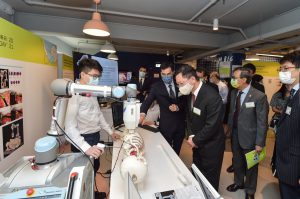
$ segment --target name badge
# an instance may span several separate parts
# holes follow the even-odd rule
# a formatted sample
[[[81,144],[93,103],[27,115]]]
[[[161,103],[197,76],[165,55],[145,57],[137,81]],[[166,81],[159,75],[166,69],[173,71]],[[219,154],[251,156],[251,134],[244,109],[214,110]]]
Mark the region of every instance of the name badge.
[[[245,102],[246,108],[254,108],[255,107],[255,103],[253,102],[247,102],[246,104]]]
[[[199,116],[201,115],[201,110],[195,107],[193,107],[193,113],[194,113]]]
[[[287,106],[285,113],[288,115],[290,115],[292,110],[293,109],[289,106]]]

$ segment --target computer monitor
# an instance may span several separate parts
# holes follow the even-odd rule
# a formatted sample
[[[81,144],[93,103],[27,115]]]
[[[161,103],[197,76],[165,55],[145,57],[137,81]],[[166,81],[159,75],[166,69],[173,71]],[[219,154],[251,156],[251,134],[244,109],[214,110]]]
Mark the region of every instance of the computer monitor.
[[[192,170],[200,186],[205,197],[205,199],[224,199],[221,196],[214,188],[200,171],[195,164],[192,164]]]
[[[123,102],[113,102],[111,105],[112,111],[113,125],[116,130],[118,127],[122,127],[124,123],[123,118]]]

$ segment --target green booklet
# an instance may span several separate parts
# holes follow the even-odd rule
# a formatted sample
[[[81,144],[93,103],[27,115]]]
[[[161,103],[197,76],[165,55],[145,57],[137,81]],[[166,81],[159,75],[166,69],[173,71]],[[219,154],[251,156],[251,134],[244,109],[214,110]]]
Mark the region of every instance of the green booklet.
[[[247,153],[245,155],[247,163],[247,168],[249,169],[253,167],[253,166],[257,164],[264,159],[265,159],[266,155],[266,147],[264,147],[260,154],[256,153],[256,151],[254,150]]]

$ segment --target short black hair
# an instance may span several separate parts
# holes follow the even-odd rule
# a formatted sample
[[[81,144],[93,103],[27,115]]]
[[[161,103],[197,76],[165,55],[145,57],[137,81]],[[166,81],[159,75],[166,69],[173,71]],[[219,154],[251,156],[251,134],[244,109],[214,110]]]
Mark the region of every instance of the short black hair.
[[[219,80],[220,80],[220,76],[218,72],[217,71],[213,71],[209,74],[211,75]]]
[[[256,69],[255,65],[251,63],[248,63],[242,66],[250,71],[251,70],[252,70],[254,75],[255,72],[256,74]]]
[[[286,62],[290,62],[294,65],[295,65],[296,68],[300,68],[300,51],[296,51],[292,53],[290,53],[286,55],[282,58],[281,57],[280,64],[284,64]]]
[[[252,76],[252,81],[257,82],[259,82],[263,80],[263,76],[256,74]]]
[[[196,70],[196,72],[203,73],[203,76],[206,77],[208,76],[208,72],[207,71],[204,67],[197,67]]]
[[[141,69],[142,68],[146,69],[147,72],[148,70],[146,66],[142,66],[138,68]]]
[[[87,73],[93,69],[98,70],[101,74],[103,70],[103,69],[99,62],[93,59],[89,58],[84,58],[86,59],[82,59],[79,63],[78,65],[79,67],[79,72],[83,72]]]
[[[252,80],[252,76],[249,69],[245,67],[238,67],[234,69],[233,72],[234,73],[236,71],[241,71],[240,78],[246,78],[246,83],[249,84],[250,84],[251,80]]]
[[[192,67],[191,66],[186,64],[187,65],[183,65],[176,71],[175,76],[177,76],[180,72],[182,75],[182,76],[188,79],[191,77],[195,77],[196,80],[199,80],[199,78],[196,73],[196,70]]]
[[[162,70],[166,69],[170,67],[173,72],[174,68],[174,64],[170,62],[165,62],[161,63],[160,69]]]

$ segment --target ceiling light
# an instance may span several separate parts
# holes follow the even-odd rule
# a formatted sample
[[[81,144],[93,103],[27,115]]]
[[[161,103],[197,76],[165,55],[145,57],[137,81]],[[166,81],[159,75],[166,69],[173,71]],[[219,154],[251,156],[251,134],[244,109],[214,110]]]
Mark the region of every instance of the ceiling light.
[[[213,30],[218,30],[218,27],[219,23],[218,18],[214,18],[213,21]]]
[[[110,42],[106,41],[106,43],[102,46],[100,50],[101,52],[110,53],[115,53],[116,51],[116,50],[112,44]]]
[[[107,56],[108,59],[117,61],[118,60],[118,56],[116,54],[112,53]]]
[[[260,60],[259,56],[257,55],[247,55],[246,60],[247,61],[256,61]]]
[[[85,23],[83,30],[84,33],[90,35],[94,36],[98,36],[105,37],[110,35],[109,29],[108,28],[106,24],[101,20],[101,16],[97,9],[100,2],[100,0],[94,0],[94,1],[96,4],[96,11],[93,13],[92,18],[92,19]]]
[[[284,56],[282,55],[268,54],[256,53],[256,55],[261,56],[275,57],[277,57],[281,58]]]

